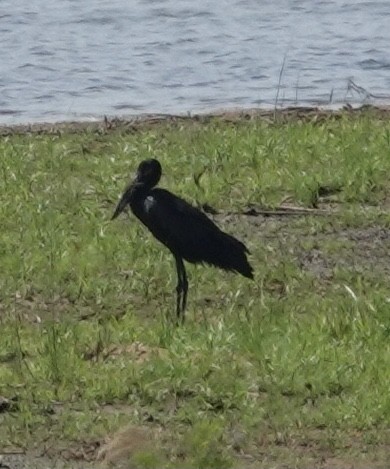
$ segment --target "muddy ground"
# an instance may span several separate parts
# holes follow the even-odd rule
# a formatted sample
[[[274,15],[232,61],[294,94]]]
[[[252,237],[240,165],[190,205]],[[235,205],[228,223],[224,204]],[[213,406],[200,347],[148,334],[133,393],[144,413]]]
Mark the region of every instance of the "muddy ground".
[[[353,107],[347,104],[338,110],[313,107],[294,107],[271,109],[261,109],[257,108],[224,110],[202,114],[173,115],[161,114],[147,114],[138,116],[122,117],[105,117],[101,120],[91,121],[68,121],[53,123],[43,123],[4,125],[0,125],[0,136],[23,134],[58,134],[62,133],[105,132],[120,129],[131,131],[146,130],[162,123],[168,123],[179,124],[183,122],[193,122],[206,123],[213,119],[217,119],[226,122],[234,122],[258,119],[270,122],[276,122],[280,123],[297,120],[316,122],[322,122],[330,118],[338,119],[346,115],[353,117],[364,114],[371,113],[373,118],[389,120],[390,116],[390,106],[378,106],[365,105],[358,107]]]

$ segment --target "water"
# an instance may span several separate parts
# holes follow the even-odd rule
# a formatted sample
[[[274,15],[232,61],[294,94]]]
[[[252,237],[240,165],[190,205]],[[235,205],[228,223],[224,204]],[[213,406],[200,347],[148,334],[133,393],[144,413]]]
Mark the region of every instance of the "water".
[[[2,0],[0,4],[0,123],[10,123],[98,118],[104,115],[131,115],[145,113],[177,113],[196,112],[235,107],[273,107],[277,96],[278,106],[324,104],[390,102],[390,1],[265,0],[96,0],[26,1]]]

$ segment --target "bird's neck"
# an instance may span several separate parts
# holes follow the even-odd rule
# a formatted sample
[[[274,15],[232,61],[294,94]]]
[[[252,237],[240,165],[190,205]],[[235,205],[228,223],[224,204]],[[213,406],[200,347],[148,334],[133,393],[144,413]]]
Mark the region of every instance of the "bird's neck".
[[[150,193],[150,191],[154,188],[147,184],[146,184],[142,182],[138,182],[134,184],[133,183],[132,192],[133,196],[140,197],[141,197],[146,194],[146,195]]]
[[[142,212],[142,207],[145,200],[153,189],[152,187],[141,182],[138,182],[133,185],[129,202],[130,206],[132,210],[136,215],[141,210]]]

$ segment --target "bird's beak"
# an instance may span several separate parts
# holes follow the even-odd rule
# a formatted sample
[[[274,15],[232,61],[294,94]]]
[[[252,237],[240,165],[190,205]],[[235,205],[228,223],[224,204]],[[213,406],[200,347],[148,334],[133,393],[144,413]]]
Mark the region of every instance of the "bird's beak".
[[[123,212],[127,205],[129,201],[129,198],[131,190],[134,184],[136,183],[137,179],[134,179],[126,188],[120,200],[117,205],[113,215],[110,220],[113,220],[119,216],[119,214]]]
[[[126,193],[124,193],[116,207],[116,208],[113,215],[112,214],[111,220],[113,220],[118,217],[118,216],[125,208],[127,204],[127,200]]]

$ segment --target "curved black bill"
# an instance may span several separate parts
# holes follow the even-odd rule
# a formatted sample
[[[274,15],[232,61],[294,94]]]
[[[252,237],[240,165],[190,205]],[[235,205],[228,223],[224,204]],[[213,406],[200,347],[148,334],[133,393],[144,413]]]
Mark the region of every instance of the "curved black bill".
[[[118,217],[118,216],[125,208],[127,204],[127,199],[124,194],[117,205],[113,215],[112,214],[111,220],[113,220]]]
[[[118,217],[121,212],[123,212],[129,202],[129,198],[131,190],[133,186],[134,182],[132,182],[125,190],[120,200],[117,205],[113,215],[112,214],[111,220],[113,220]]]

